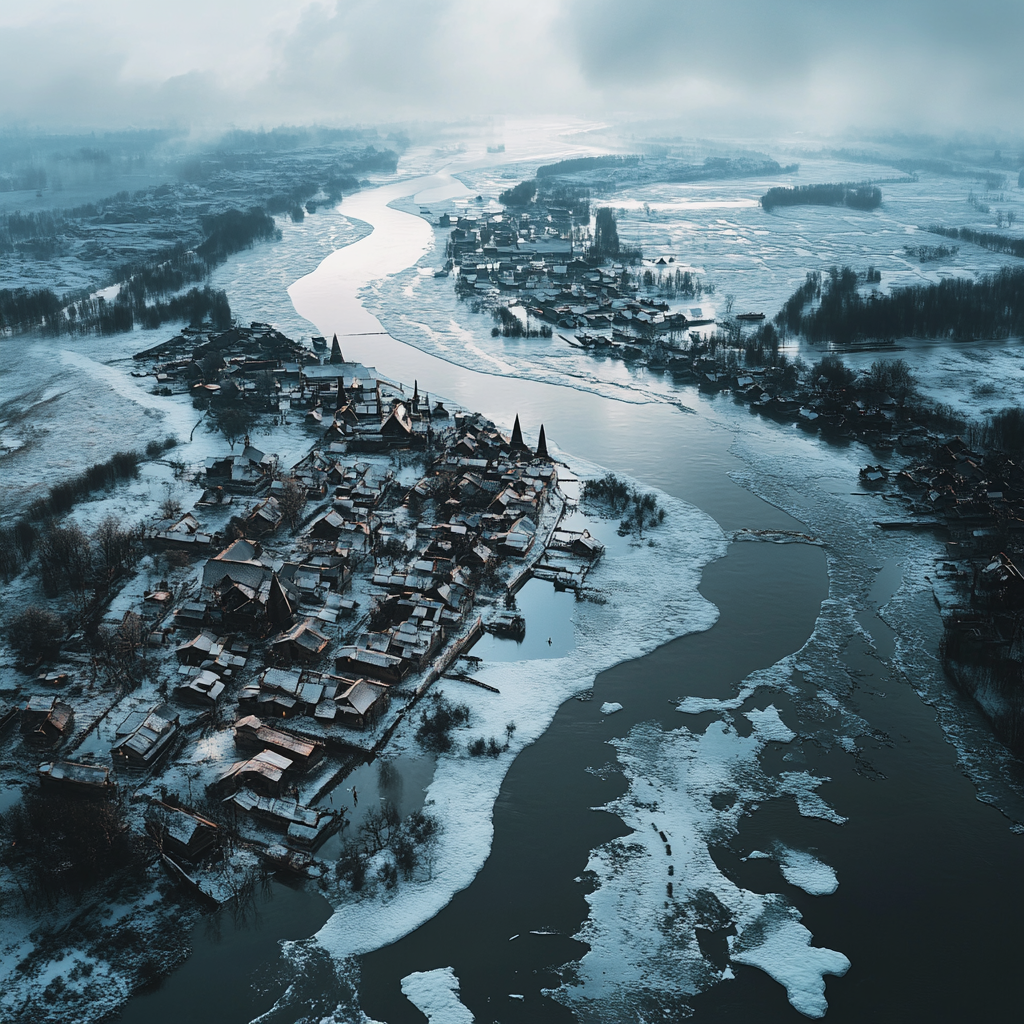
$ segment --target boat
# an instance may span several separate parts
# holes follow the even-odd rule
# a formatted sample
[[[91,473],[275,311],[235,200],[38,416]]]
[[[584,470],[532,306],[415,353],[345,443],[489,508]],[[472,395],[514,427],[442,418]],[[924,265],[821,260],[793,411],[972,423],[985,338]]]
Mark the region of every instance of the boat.
[[[315,350],[325,350],[327,346],[327,342],[325,338],[321,336],[312,336],[312,345]]]
[[[738,314],[736,319],[741,321],[754,322],[762,321],[766,318],[766,314],[763,312],[748,312],[746,313]]]

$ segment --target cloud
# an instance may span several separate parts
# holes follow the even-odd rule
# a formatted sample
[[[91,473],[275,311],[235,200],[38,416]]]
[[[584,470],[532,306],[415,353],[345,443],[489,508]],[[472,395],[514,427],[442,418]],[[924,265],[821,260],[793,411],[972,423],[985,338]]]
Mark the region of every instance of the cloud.
[[[57,0],[0,11],[0,122],[59,128],[96,128],[167,124],[202,126],[311,121],[341,122],[541,113],[672,116],[703,132],[787,128],[837,130],[852,124],[891,128],[1024,128],[1024,81],[1017,71],[1018,41],[1024,37],[1024,5],[1017,0],[978,0],[969,7],[944,0],[862,0],[855,4],[824,0],[676,0],[670,4],[638,0],[520,0],[502,4],[460,0],[180,0],[172,7],[119,0],[94,0],[88,6]]]

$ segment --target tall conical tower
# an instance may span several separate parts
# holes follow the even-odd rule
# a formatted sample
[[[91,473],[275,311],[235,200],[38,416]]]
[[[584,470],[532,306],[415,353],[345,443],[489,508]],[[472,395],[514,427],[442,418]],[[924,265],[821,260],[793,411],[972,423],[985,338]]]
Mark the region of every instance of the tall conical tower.
[[[524,450],[528,450],[524,442],[519,417],[517,413],[515,420],[510,442],[510,447],[513,452]]]
[[[418,389],[418,380],[414,380],[414,393],[412,397],[412,410],[414,413],[418,411],[419,400]]]
[[[536,451],[536,458],[541,460],[550,461],[550,457],[547,450],[545,431],[543,423],[540,428],[537,450]]]
[[[329,362],[332,364],[339,364],[345,362],[336,332],[333,336],[331,354]]]

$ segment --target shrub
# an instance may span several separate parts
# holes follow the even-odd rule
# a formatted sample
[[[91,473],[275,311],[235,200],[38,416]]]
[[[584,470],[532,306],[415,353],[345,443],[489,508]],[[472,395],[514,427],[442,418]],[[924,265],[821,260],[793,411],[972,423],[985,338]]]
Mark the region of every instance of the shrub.
[[[424,748],[435,753],[443,753],[451,750],[453,745],[450,733],[456,727],[468,723],[470,715],[469,707],[464,704],[455,705],[442,695],[436,695],[434,699],[434,708],[423,712],[420,725],[416,733],[416,738]]]
[[[46,608],[32,605],[10,618],[7,625],[7,635],[10,646],[23,657],[33,660],[49,654],[54,655],[58,652],[65,630],[63,622],[58,615]]]

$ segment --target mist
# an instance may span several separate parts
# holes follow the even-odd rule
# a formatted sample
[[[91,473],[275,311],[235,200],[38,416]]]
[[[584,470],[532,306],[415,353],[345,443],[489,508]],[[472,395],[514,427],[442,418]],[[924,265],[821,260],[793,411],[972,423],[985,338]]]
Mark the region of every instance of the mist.
[[[669,118],[690,132],[759,136],[780,131],[830,133],[849,131],[968,132],[1011,138],[1021,135],[1024,88],[1015,51],[1024,31],[1024,6],[1012,0],[983,0],[968,7],[945,2],[864,0],[855,5],[823,0],[689,2],[624,4],[617,0],[531,0],[499,5],[443,0],[425,4],[402,0],[221,0],[213,3],[184,0],[171,7],[103,0],[84,5],[45,0],[32,5],[0,6],[0,126],[25,130],[70,131],[172,126],[196,130],[295,123],[351,124],[559,113],[594,119]]]

